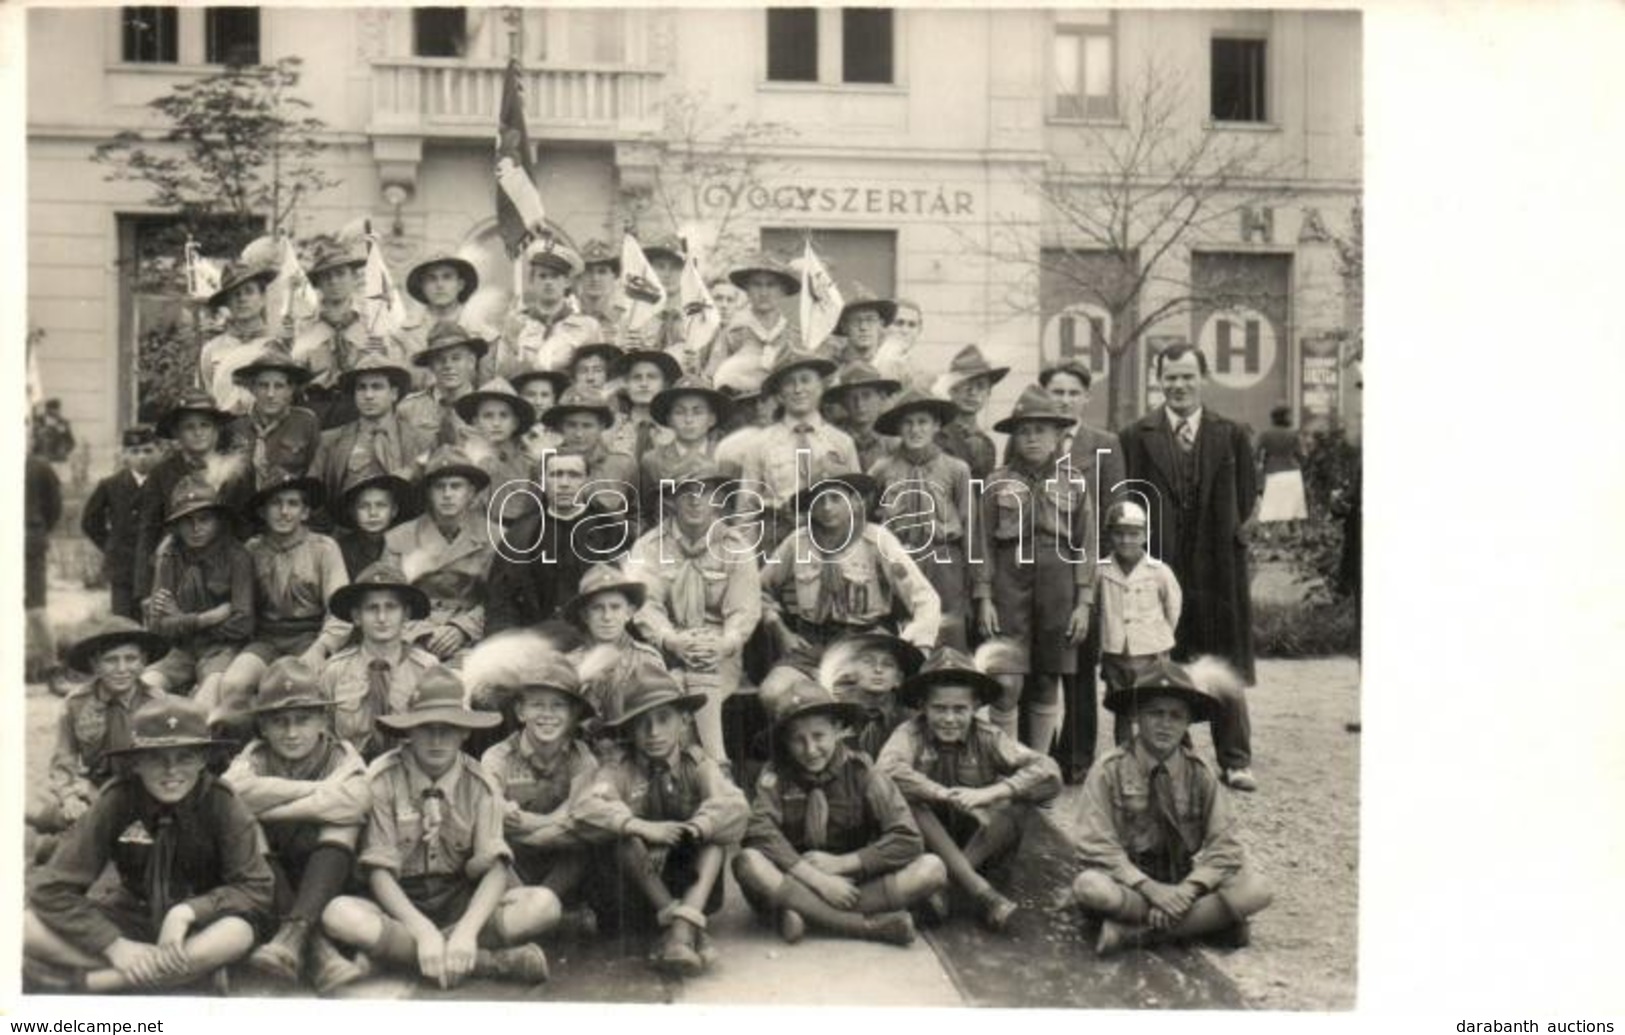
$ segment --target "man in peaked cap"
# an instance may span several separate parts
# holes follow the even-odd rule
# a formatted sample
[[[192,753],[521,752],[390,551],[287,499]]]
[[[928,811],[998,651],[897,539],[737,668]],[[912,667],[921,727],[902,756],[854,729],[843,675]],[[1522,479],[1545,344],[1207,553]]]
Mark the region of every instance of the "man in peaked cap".
[[[125,428],[121,440],[122,466],[114,473],[98,481],[84,507],[81,518],[81,530],[103,555],[102,569],[110,588],[112,613],[134,619],[140,615],[135,589],[137,560],[139,503],[142,486],[161,457],[161,446],[154,428],[149,425],[140,424]]]
[[[580,255],[567,245],[552,239],[533,244],[526,254],[526,291],[523,305],[508,322],[496,350],[493,363],[494,375],[510,379],[517,375],[536,370],[560,370],[566,366],[575,347],[603,338],[602,328],[595,317],[577,312],[568,299],[571,283],[585,269]]]
[[[971,468],[973,477],[985,480],[996,464],[997,456],[993,441],[979,426],[979,414],[985,407],[993,387],[1007,375],[1010,368],[991,366],[976,345],[969,345],[956,354],[947,373],[940,377],[931,394],[944,396],[954,401],[960,410],[959,417],[939,432],[939,444],[949,453],[965,461]]]
[[[620,253],[609,244],[596,239],[588,241],[581,251],[582,269],[576,278],[576,290],[582,314],[597,319],[606,339],[612,338],[618,329],[620,318],[615,305],[616,284],[620,271]]]

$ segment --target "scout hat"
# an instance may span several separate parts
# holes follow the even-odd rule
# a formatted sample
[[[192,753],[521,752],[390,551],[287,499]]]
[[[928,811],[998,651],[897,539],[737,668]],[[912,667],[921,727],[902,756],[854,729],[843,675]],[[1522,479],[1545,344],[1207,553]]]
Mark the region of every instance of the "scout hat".
[[[770,370],[761,384],[761,393],[766,394],[775,394],[781,380],[791,372],[802,369],[812,369],[825,378],[836,370],[836,364],[829,359],[807,352],[791,349],[787,349]]]
[[[321,506],[325,498],[323,483],[316,477],[307,475],[301,476],[279,469],[249,498],[244,510],[250,515],[256,515],[271,497],[283,491],[296,490],[301,492],[307,506],[313,510]]]
[[[473,482],[477,491],[489,487],[490,475],[480,467],[463,451],[455,446],[441,445],[434,450],[425,462],[421,483],[425,487],[432,485],[437,479],[456,476],[464,477]]]
[[[228,515],[232,514],[232,508],[222,501],[217,490],[205,479],[188,475],[176,484],[168,499],[164,519],[166,524],[174,522],[191,514],[206,510],[216,510]]]
[[[761,253],[749,260],[728,270],[727,279],[743,291],[749,278],[753,273],[766,273],[777,279],[783,288],[786,295],[797,295],[800,291],[800,278],[783,262],[776,257],[765,253]]]
[[[498,713],[473,710],[465,706],[463,685],[457,674],[444,666],[436,666],[423,674],[403,712],[378,716],[376,722],[388,730],[404,733],[423,725],[440,724],[467,729],[488,729],[501,724],[502,718]]]
[[[210,393],[202,389],[194,388],[185,390],[180,397],[163,415],[156,425],[157,433],[166,438],[173,438],[176,424],[183,415],[189,413],[199,413],[209,417],[219,426],[223,427],[234,419],[234,415],[218,407]]]
[[[596,266],[608,266],[615,274],[619,276],[621,266],[619,252],[608,244],[599,240],[591,240],[581,249],[580,256],[583,266],[583,270]]]
[[[618,346],[608,341],[596,341],[582,344],[574,347],[565,368],[573,374],[574,369],[581,360],[596,355],[604,358],[608,376],[614,378],[623,365],[625,352]]]
[[[660,369],[666,385],[671,385],[683,377],[683,370],[677,359],[670,353],[661,349],[645,348],[627,349],[619,358],[620,368],[623,373],[629,373],[634,364],[640,362],[652,363]]]
[[[485,688],[490,699],[500,707],[518,705],[527,690],[548,689],[567,696],[579,705],[578,718],[585,719],[594,715],[596,710],[584,694],[581,679],[575,667],[549,638],[529,628],[512,630],[487,638],[471,650],[463,665],[464,679],[477,695]]]
[[[419,494],[411,483],[396,475],[377,471],[375,466],[371,475],[363,472],[361,477],[348,476],[342,485],[338,510],[333,516],[339,524],[354,527],[354,508],[360,493],[368,489],[381,488],[390,492],[396,505],[396,514],[389,527],[403,523],[416,517],[420,509]]]
[[[982,376],[988,377],[990,385],[999,383],[1009,372],[1010,367],[994,367],[989,364],[978,347],[974,344],[967,346],[957,353],[951,362],[948,372],[943,376],[942,388],[945,390],[972,378]]]
[[[574,414],[585,413],[596,416],[605,429],[614,424],[613,412],[608,396],[598,391],[572,387],[561,396],[557,404],[545,411],[541,417],[542,423],[550,429],[558,430],[564,419]]]
[[[529,266],[539,266],[565,275],[572,278],[580,274],[584,268],[581,256],[566,244],[553,238],[546,238],[531,245],[526,254],[526,260]]]
[[[687,255],[684,249],[684,243],[680,238],[668,235],[654,240],[648,246],[642,246],[642,250],[646,258],[652,262],[656,256],[665,256],[680,265],[686,263]]]
[[[1148,518],[1146,512],[1139,504],[1131,501],[1124,501],[1115,504],[1108,510],[1106,524],[1108,528],[1119,527],[1129,527],[1148,528]]]
[[[489,344],[485,339],[475,336],[456,323],[445,321],[439,323],[429,332],[425,345],[411,356],[411,361],[415,366],[430,367],[434,354],[455,347],[466,347],[473,351],[477,358],[482,358],[489,349]]]
[[[472,423],[475,419],[481,404],[488,400],[496,400],[508,405],[517,419],[518,430],[522,431],[535,423],[536,415],[533,406],[521,397],[507,379],[493,378],[478,389],[462,396],[454,404],[454,410],[465,422]]]
[[[510,382],[516,392],[522,393],[525,385],[534,380],[546,380],[552,385],[556,399],[571,387],[571,379],[568,373],[562,370],[551,369],[549,370],[529,370],[516,374],[510,378]]]
[[[651,418],[663,426],[669,426],[670,413],[677,401],[686,396],[702,398],[713,409],[718,427],[726,423],[734,409],[734,402],[727,394],[716,389],[709,380],[698,374],[684,376],[668,382],[668,386],[655,396],[650,405]]]
[[[646,586],[641,582],[628,576],[618,568],[609,564],[597,564],[589,568],[582,578],[577,595],[565,604],[562,613],[567,619],[580,622],[582,609],[595,597],[605,592],[619,592],[625,595],[634,611],[642,606],[646,598]]]
[[[137,645],[151,662],[168,652],[170,644],[166,638],[148,630],[130,618],[114,615],[102,619],[89,626],[84,635],[66,649],[64,655],[69,666],[78,672],[93,673],[95,658],[104,651],[117,646]]]
[[[919,672],[925,656],[920,649],[902,638],[883,632],[863,632],[842,636],[829,645],[824,652],[818,672],[818,683],[831,692],[839,693],[843,682],[854,670],[859,656],[874,650],[882,650],[890,654],[897,663],[904,680]]]
[[[333,592],[328,603],[328,613],[344,621],[351,621],[354,610],[368,592],[389,591],[399,596],[411,620],[420,620],[427,617],[431,609],[429,600],[424,591],[411,584],[401,570],[390,562],[381,560],[368,566],[351,582]]]
[[[130,716],[130,739],[127,744],[110,748],[103,753],[110,756],[125,756],[146,751],[190,747],[221,747],[232,742],[210,736],[207,717],[201,704],[184,696],[167,694],[141,703]]]
[[[1107,689],[1103,702],[1106,708],[1116,713],[1132,715],[1140,703],[1156,696],[1170,696],[1184,701],[1190,709],[1193,723],[1210,720],[1216,704],[1212,695],[1197,684],[1182,666],[1171,661],[1160,660],[1155,662],[1135,680],[1132,687]]]
[[[446,266],[456,270],[463,280],[463,286],[458,295],[458,303],[466,303],[478,288],[479,280],[477,271],[473,264],[467,260],[447,253],[440,253],[415,265],[408,273],[406,280],[408,295],[426,306],[429,302],[422,290],[422,281],[425,275],[435,267]]]
[[[895,317],[898,306],[894,300],[880,298],[859,285],[854,291],[854,298],[845,304],[840,313],[836,326],[844,326],[849,317],[861,311],[872,310],[878,314],[883,325],[890,325]]]
[[[326,709],[334,706],[332,695],[322,685],[315,670],[296,657],[286,656],[274,660],[260,678],[249,712],[254,715],[298,709]]]
[[[650,664],[640,667],[634,677],[634,685],[620,695],[610,695],[611,702],[620,705],[613,713],[601,718],[602,727],[607,731],[619,733],[627,730],[638,717],[662,706],[669,706],[692,713],[705,705],[707,698],[703,693],[685,693],[669,673]]]
[[[794,678],[783,681],[772,694],[764,687],[761,703],[767,713],[774,738],[781,737],[792,720],[814,715],[827,715],[835,721],[849,725],[857,725],[864,717],[864,709],[855,703],[838,701],[830,691],[803,673],[796,672]]]
[[[324,273],[330,270],[344,267],[355,268],[364,267],[368,261],[364,244],[347,246],[338,242],[324,241],[316,246],[310,265],[306,267],[305,274],[308,280],[314,282]]]
[[[865,508],[878,490],[878,484],[872,477],[862,472],[854,471],[828,475],[798,492],[793,499],[795,509],[799,512],[809,508],[813,500],[826,490],[835,487],[844,488],[859,495],[865,502]]]
[[[878,389],[882,393],[888,395],[895,393],[902,387],[900,382],[883,376],[880,372],[869,363],[861,361],[854,361],[842,367],[825,392],[824,398],[831,401],[839,402],[849,390],[859,387],[869,387]]]
[[[1002,694],[1003,688],[999,681],[979,669],[971,657],[953,648],[943,647],[936,650],[926,661],[918,673],[905,680],[897,692],[899,701],[907,707],[919,708],[930,690],[938,686],[949,685],[967,686],[973,689],[979,704],[993,704]]]
[[[1059,401],[1038,385],[1032,384],[1023,389],[1010,414],[993,425],[993,431],[1009,434],[1013,433],[1017,425],[1024,422],[1036,421],[1051,424],[1063,429],[1072,427],[1076,422],[1076,418],[1068,412],[1067,406]]]
[[[876,421],[874,427],[877,432],[888,435],[899,435],[902,421],[909,414],[917,412],[929,412],[941,424],[946,425],[958,417],[959,407],[951,401],[926,394],[916,389],[911,388],[893,401],[891,405]]]
[[[126,448],[137,447],[156,443],[158,439],[156,429],[150,424],[136,424],[124,429],[121,436],[121,447]]]
[[[217,308],[227,303],[231,294],[244,284],[255,281],[263,288],[276,279],[277,274],[275,270],[262,265],[243,262],[233,262],[228,264],[222,274],[219,289],[208,298],[208,305],[212,308]]]
[[[233,384],[250,388],[254,379],[262,371],[279,371],[284,373],[295,387],[302,385],[311,380],[314,375],[306,363],[295,359],[284,349],[271,344],[263,349],[248,363],[234,371],[232,375]]]
[[[411,371],[401,366],[388,357],[376,352],[369,351],[363,354],[357,361],[354,367],[341,373],[337,380],[339,389],[346,394],[353,394],[357,382],[364,374],[380,374],[388,378],[402,398],[413,390],[413,375]]]

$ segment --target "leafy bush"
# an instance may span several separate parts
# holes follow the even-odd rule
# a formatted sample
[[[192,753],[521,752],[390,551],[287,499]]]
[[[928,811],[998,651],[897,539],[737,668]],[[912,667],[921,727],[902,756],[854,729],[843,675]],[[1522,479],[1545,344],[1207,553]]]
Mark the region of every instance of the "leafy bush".
[[[1261,657],[1286,658],[1303,658],[1342,654],[1358,655],[1360,651],[1360,628],[1353,598],[1344,597],[1334,600],[1283,603],[1274,601],[1255,601],[1253,607],[1253,628],[1256,654]]]

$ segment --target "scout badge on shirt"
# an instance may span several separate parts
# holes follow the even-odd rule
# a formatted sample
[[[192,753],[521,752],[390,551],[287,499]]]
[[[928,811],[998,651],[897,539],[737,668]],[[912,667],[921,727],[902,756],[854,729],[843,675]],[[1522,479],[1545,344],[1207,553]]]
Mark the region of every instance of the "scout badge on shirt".
[[[154,843],[151,835],[142,821],[136,819],[120,834],[117,840],[119,844],[124,844],[150,846]]]

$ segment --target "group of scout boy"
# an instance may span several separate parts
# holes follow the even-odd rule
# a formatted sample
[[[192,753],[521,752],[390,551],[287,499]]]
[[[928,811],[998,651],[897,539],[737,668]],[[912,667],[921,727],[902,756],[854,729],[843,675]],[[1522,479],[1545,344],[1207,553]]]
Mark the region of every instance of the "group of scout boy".
[[[929,393],[875,367],[899,303],[862,298],[817,353],[802,352],[780,306],[799,280],[769,256],[729,273],[744,299],[713,340],[697,350],[669,317],[639,331],[618,324],[610,249],[549,243],[528,257],[530,304],[492,341],[456,323],[478,280],[466,260],[436,256],[406,278],[425,317],[384,340],[365,334],[354,306],[360,256],[324,252],[310,271],[323,311],[288,344],[264,328],[264,270],[230,270],[220,292],[233,320],[199,359],[203,386],[125,441],[136,501],[103,531],[134,540],[124,611],[69,652],[71,665],[92,678],[65,700],[49,782],[29,803],[40,866],[30,884],[26,955],[35,987],[105,990],[190,984],[244,958],[261,973],[330,991],[390,966],[448,987],[472,975],[540,982],[549,968],[537,940],[560,927],[653,934],[652,962],[675,975],[700,973],[717,958],[706,920],[720,905],[726,864],[751,905],[790,942],[814,930],[906,945],[916,926],[962,912],[1003,931],[1018,907],[997,885],[1019,846],[1026,811],[1056,796],[1062,775],[1048,754],[1078,644],[1098,619],[1119,747],[1089,771],[1075,903],[1102,922],[1099,950],[1219,931],[1238,941],[1269,894],[1242,866],[1219,781],[1183,735],[1226,703],[1167,660],[1181,605],[1177,581],[1145,555],[1146,513],[1132,502],[1109,510],[1110,563],[1084,563],[1098,513],[1085,488],[1057,472],[1069,411],[1035,384],[993,428],[1012,437],[1004,466],[976,416],[1004,373],[969,346]],[[753,681],[768,723],[755,743],[727,743],[720,704]],[[647,249],[662,278],[682,271],[680,244]],[[109,860],[120,876],[114,899],[84,895]],[[229,765],[213,757],[228,738],[249,743]],[[155,464],[154,434],[175,447]]]

